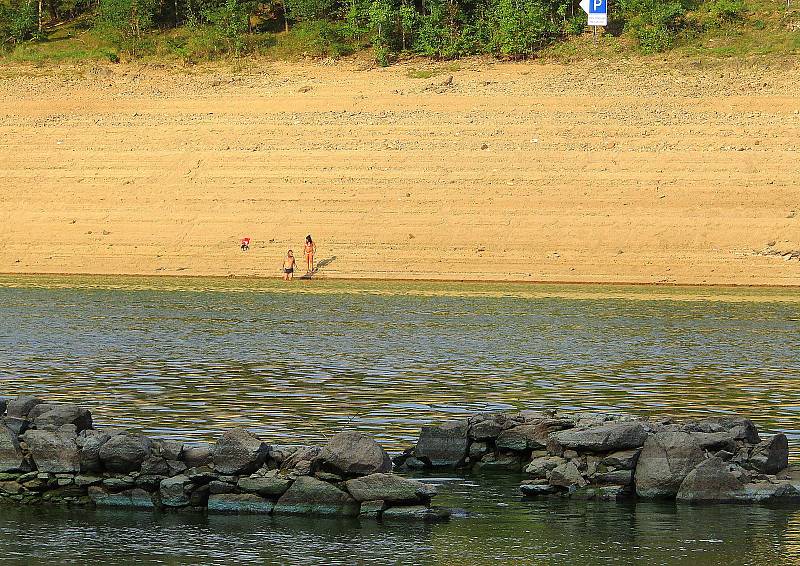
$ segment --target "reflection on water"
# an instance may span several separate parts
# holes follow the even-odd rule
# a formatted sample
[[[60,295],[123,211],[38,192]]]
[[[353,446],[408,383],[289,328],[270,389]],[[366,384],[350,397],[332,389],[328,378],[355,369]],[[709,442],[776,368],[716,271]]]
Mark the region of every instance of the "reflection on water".
[[[735,290],[725,289],[726,301],[652,299],[640,288],[631,288],[631,298],[569,298],[570,288],[558,296],[557,287],[400,284],[311,282],[290,287],[267,283],[246,293],[222,279],[217,290],[206,280],[181,280],[179,292],[137,286],[85,285],[87,280],[49,279],[50,285],[24,286],[25,278],[0,280],[0,396],[35,392],[48,399],[76,400],[93,407],[98,424],[128,426],[161,436],[208,440],[227,427],[243,424],[270,439],[300,438],[319,443],[323,435],[347,426],[372,431],[392,450],[413,440],[421,424],[460,412],[545,406],[685,415],[713,412],[740,412],[754,417],[762,427],[788,432],[795,445],[800,437],[800,331],[800,302],[788,301],[779,289],[774,300],[737,301]],[[709,289],[661,290],[649,294],[708,295]],[[605,293],[604,288],[577,288],[580,293]],[[202,292],[192,292],[191,283],[203,284]]]
[[[357,427],[377,434],[388,448],[399,449],[413,439],[422,423],[467,411],[547,406],[686,415],[735,411],[754,417],[762,427],[789,433],[796,456],[800,435],[800,331],[800,300],[787,290],[639,288],[316,282],[287,286],[254,281],[45,278],[0,278],[0,396],[34,392],[45,398],[81,401],[93,408],[98,425],[121,425],[175,438],[209,439],[231,425],[245,425],[272,441],[301,438],[314,442],[343,427]],[[696,507],[677,505],[562,502],[522,503],[517,498],[518,477],[478,476],[445,480],[438,504],[468,510],[472,516],[441,525],[379,525],[371,522],[41,509],[2,509],[0,516],[0,562],[97,563],[194,563],[367,564],[587,564],[642,561],[649,564],[780,564],[800,560],[800,510],[749,506]]]

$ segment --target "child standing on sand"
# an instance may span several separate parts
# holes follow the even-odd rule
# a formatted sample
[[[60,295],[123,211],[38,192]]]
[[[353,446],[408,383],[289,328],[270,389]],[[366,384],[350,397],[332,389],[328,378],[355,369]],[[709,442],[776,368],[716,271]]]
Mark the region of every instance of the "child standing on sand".
[[[293,272],[296,265],[296,261],[293,255],[293,250],[289,249],[283,263],[283,280],[293,280]]]

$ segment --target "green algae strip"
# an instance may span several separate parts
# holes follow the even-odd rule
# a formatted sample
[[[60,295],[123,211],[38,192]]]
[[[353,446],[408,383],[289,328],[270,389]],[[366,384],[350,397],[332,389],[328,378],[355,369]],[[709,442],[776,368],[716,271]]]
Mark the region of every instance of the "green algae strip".
[[[746,303],[800,303],[800,289],[787,287],[697,286],[600,284],[566,284],[490,282],[335,280],[330,279],[286,281],[260,278],[108,276],[86,275],[0,275],[0,288],[98,290],[186,292],[336,294],[398,296],[537,299],[556,298],[582,300],[599,300],[610,299],[651,301],[656,300],[701,302],[708,301]]]

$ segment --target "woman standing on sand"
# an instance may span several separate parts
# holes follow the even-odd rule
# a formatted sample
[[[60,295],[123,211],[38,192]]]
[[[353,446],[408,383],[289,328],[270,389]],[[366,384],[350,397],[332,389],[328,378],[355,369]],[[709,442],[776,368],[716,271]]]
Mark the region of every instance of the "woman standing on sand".
[[[307,263],[307,273],[312,273],[314,269],[314,255],[316,250],[316,246],[312,239],[311,235],[307,235],[304,248],[305,255]]]

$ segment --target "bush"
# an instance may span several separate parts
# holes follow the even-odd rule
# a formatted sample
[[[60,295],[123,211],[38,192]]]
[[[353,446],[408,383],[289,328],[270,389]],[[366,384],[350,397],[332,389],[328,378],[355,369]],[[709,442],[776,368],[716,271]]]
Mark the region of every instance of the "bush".
[[[493,53],[506,56],[519,57],[530,56],[559,34],[559,30],[553,25],[551,16],[545,4],[539,0],[495,0],[491,14],[490,24],[492,30],[490,48]]]
[[[33,0],[23,0],[9,5],[0,5],[0,33],[2,33],[2,42],[7,38],[14,43],[20,43],[27,40],[37,38],[38,34],[38,4]]]
[[[686,25],[685,16],[688,7],[678,0],[663,2],[656,0],[621,0],[621,15],[624,21],[624,29],[635,37],[642,52],[649,53],[664,51],[672,46],[677,35]]]
[[[149,30],[153,28],[159,6],[159,0],[100,0],[99,10],[96,25],[99,32],[108,40],[120,49],[135,56],[140,54],[152,47],[152,41],[147,40],[143,35]]]
[[[714,0],[708,3],[708,18],[706,22],[709,27],[719,27],[736,22],[741,21],[746,13],[746,7],[743,0]]]

